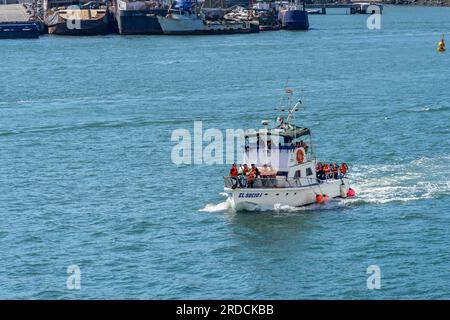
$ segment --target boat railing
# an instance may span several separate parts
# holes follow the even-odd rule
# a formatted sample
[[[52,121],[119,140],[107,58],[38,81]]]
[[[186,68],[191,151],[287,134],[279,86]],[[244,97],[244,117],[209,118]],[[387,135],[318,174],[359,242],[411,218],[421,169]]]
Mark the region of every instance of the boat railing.
[[[249,182],[244,176],[239,176],[235,177],[225,176],[224,179],[224,184],[226,188],[286,188],[301,187],[315,185],[323,182],[323,180],[320,180],[315,177],[307,178],[297,178],[275,177],[258,177],[253,180],[253,186],[250,180]]]

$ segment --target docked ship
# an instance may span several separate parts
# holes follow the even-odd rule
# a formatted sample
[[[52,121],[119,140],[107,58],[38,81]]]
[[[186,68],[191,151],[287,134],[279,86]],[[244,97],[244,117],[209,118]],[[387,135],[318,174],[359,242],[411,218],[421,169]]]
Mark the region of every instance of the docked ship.
[[[281,29],[281,23],[278,18],[278,7],[271,2],[257,2],[253,5],[252,9],[257,17],[259,21],[259,27],[260,31],[276,31]]]
[[[0,39],[21,39],[28,38],[33,39],[38,38],[40,33],[39,22],[33,14],[33,11],[25,4],[1,4],[0,21]]]
[[[309,22],[308,13],[305,8],[304,3],[300,3],[296,0],[295,1],[283,2],[280,3],[279,12],[279,19],[281,22],[283,29],[294,30],[309,30]]]
[[[176,3],[169,11],[165,17],[157,17],[164,34],[173,35],[199,35],[222,34],[250,33],[255,32],[259,32],[259,28],[258,21],[224,18],[226,10],[219,8],[211,8],[205,9],[205,2],[202,7],[193,2],[184,0]],[[212,14],[213,10],[219,14]],[[214,16],[214,18],[208,18],[208,16]]]
[[[168,12],[168,5],[167,5],[161,1],[144,1],[122,0],[117,0],[114,12],[118,27],[118,32],[123,35],[153,35],[164,34],[158,21],[157,16],[165,16]]]
[[[67,7],[61,7],[49,9],[45,19],[49,34],[80,36],[87,36],[104,35],[110,33],[110,25],[108,7],[107,1],[104,5],[92,2],[89,2],[83,5],[71,5]]]
[[[286,117],[278,116],[275,125],[269,128],[269,120],[262,121],[262,129],[245,131],[245,145],[242,163],[245,166],[241,176],[236,174],[224,177],[224,190],[229,196],[234,210],[241,211],[274,208],[278,205],[296,207],[304,206],[316,203],[323,203],[334,198],[355,196],[355,191],[350,187],[347,170],[328,172],[318,168],[322,165],[316,159],[312,145],[310,128],[294,125],[294,114],[298,109],[301,102],[293,104],[290,97],[288,103],[288,113]],[[259,171],[259,175],[253,174]]]

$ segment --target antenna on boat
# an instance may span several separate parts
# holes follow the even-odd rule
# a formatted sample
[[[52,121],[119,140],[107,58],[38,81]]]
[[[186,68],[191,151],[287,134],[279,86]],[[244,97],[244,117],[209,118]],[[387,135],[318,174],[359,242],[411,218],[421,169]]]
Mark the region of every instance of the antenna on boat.
[[[293,118],[295,110],[296,111],[298,111],[298,107],[301,103],[302,104],[301,100],[298,100],[296,104],[289,110],[288,115],[286,121],[288,123],[290,123],[291,119]]]

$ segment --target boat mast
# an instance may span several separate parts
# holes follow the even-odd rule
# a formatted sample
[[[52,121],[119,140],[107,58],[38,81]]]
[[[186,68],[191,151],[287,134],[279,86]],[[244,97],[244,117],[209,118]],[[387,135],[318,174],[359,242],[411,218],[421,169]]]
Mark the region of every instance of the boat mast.
[[[287,119],[286,120],[287,123],[291,123],[289,122],[293,119],[294,115],[294,112],[298,110],[297,108],[301,103],[301,102],[299,99],[296,104],[289,110]]]

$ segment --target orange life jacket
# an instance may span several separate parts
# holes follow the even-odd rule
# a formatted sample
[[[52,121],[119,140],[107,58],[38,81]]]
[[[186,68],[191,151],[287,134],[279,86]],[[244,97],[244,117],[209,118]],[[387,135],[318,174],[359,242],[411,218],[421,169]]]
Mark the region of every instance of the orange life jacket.
[[[340,170],[342,174],[345,174],[348,168],[346,164],[345,163],[341,165]]]
[[[325,165],[324,165],[323,169],[326,174],[328,174],[330,171],[329,165],[327,164]]]
[[[338,171],[338,169],[336,165],[334,163],[332,166],[332,171],[333,173],[337,173]]]
[[[230,171],[230,176],[231,176],[233,177],[238,175],[238,171],[236,167],[232,167]]]

